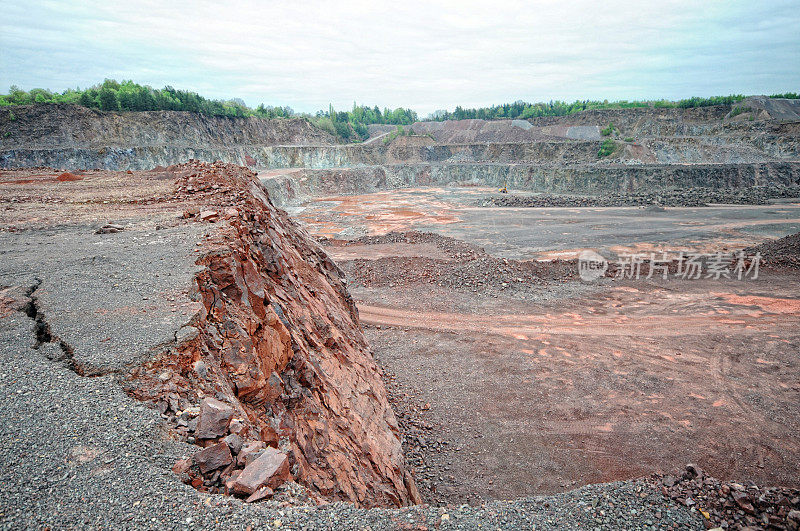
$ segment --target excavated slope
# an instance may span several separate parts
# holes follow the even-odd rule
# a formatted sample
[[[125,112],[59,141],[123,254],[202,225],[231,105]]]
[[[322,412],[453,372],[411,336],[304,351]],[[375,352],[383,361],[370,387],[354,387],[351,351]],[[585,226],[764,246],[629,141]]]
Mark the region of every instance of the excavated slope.
[[[798,185],[800,164],[800,101],[753,97],[737,104],[690,109],[641,108],[586,111],[568,116],[523,120],[420,122],[411,126],[416,136],[391,137],[387,127],[372,127],[373,139],[361,144],[334,144],[332,138],[303,120],[224,119],[174,112],[138,113],[104,113],[73,106],[14,107],[16,120],[10,120],[10,111],[0,109],[0,168],[49,166],[72,170],[95,168],[120,170],[153,168],[191,160],[220,161],[264,169],[299,168],[264,180],[279,205],[322,193],[359,193],[406,186],[463,184],[511,187],[536,191],[582,193],[639,191],[644,187],[732,187],[758,185]],[[598,157],[602,129],[612,122],[617,149],[607,158]]]
[[[274,208],[253,172],[232,165],[195,163],[169,168],[178,178],[178,194],[203,197],[204,209],[196,214],[200,220],[226,219],[205,247],[205,253],[197,263],[205,267],[197,276],[197,287],[203,306],[194,323],[199,334],[134,372],[129,387],[139,397],[166,403],[166,411],[200,394],[217,397],[244,415],[250,428],[248,436],[279,447],[289,453],[293,479],[310,489],[319,499],[351,501],[361,506],[407,505],[420,502],[412,477],[405,470],[397,424],[375,363],[361,329],[355,305],[345,287],[342,272],[283,211]],[[207,375],[198,379],[197,365],[202,361]]]
[[[186,162],[191,159],[213,160],[229,160],[243,165],[256,163],[249,156],[249,148],[279,145],[327,145],[336,141],[333,137],[302,119],[280,119],[212,117],[189,112],[167,111],[132,112],[103,112],[75,105],[34,105],[0,109],[0,167],[22,167],[45,166],[73,169],[149,169],[155,166]]]

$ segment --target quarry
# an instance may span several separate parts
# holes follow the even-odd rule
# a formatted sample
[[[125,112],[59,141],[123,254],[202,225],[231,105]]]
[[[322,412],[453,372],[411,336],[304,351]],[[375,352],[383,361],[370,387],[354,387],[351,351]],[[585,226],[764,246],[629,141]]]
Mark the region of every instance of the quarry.
[[[687,108],[604,109],[522,120],[417,121],[400,134],[394,125],[372,124],[364,142],[346,143],[307,120],[216,117],[181,111],[106,112],[70,104],[0,107],[0,349],[2,362],[3,518],[6,528],[112,527],[350,529],[799,529],[800,520],[800,100],[752,96],[737,104]],[[589,279],[581,267],[588,249],[604,260],[604,270]]]

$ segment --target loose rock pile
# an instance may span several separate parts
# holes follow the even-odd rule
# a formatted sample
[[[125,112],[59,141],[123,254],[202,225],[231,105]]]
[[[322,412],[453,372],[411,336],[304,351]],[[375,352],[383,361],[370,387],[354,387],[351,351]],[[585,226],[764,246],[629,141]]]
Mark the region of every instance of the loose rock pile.
[[[752,529],[796,530],[800,528],[800,489],[773,487],[760,487],[752,483],[744,484],[722,481],[706,475],[700,467],[690,463],[682,473],[674,475],[654,475],[651,479],[652,484],[661,490],[662,494],[690,508],[694,507],[703,517],[707,529],[716,528],[737,530]]]
[[[201,404],[198,417],[182,422],[186,416],[191,417],[191,412],[182,416],[180,424],[185,424],[186,431],[193,434],[193,439],[205,448],[191,457],[178,461],[173,468],[183,481],[203,491],[238,495],[246,498],[247,503],[273,496],[275,489],[291,478],[287,453],[268,445],[255,434],[251,434],[244,419],[236,418],[234,408],[214,398],[205,398]]]
[[[374,260],[359,259],[340,262],[340,266],[354,282],[366,286],[402,286],[414,284],[433,284],[448,288],[467,291],[500,293],[544,284],[549,281],[563,281],[576,276],[575,261],[560,261],[544,262],[532,260],[522,261],[494,257],[481,248],[456,239],[431,233],[409,232],[394,232],[379,236],[368,236],[344,242],[321,239],[322,245],[346,245],[394,243],[433,243],[447,255],[447,260],[424,257],[387,257]]]
[[[730,189],[694,188],[664,190],[627,194],[609,193],[598,196],[586,196],[551,194],[530,195],[497,195],[482,199],[478,202],[478,206],[525,207],[613,207],[658,205],[676,207],[699,207],[711,204],[769,204],[772,199],[800,197],[800,186],[771,186]]]
[[[752,255],[758,252],[762,255],[763,260],[766,265],[773,268],[800,268],[800,232],[775,240],[766,242],[760,245],[746,249],[747,253]]]

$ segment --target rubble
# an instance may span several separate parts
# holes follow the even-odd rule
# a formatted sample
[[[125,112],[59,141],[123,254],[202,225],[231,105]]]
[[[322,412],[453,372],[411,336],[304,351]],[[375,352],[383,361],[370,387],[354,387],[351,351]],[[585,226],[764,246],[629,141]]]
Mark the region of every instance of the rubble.
[[[206,448],[182,477],[203,491],[250,496],[265,484],[273,490],[284,482],[300,484],[313,500],[348,501],[360,506],[401,506],[420,502],[412,477],[406,470],[396,422],[374,361],[359,324],[355,304],[345,288],[342,271],[284,213],[273,206],[254,173],[237,165],[190,163],[166,168],[176,178],[176,196],[190,198],[199,208],[191,216],[195,223],[217,222],[199,249],[196,293],[203,307],[191,324],[198,332],[131,372],[127,385],[131,395],[153,402],[179,435]],[[190,413],[199,406],[196,420]],[[232,460],[225,466],[228,451]]]
[[[781,269],[779,268],[796,269],[800,268],[800,232],[789,235],[785,237],[766,242],[757,246],[751,247],[745,250],[748,254],[760,253],[764,263],[767,267]]]
[[[664,496],[688,507],[694,507],[703,517],[706,528],[738,530],[751,529],[798,530],[800,522],[800,489],[779,487],[763,487],[750,482],[745,485],[739,483],[723,481],[707,475],[694,464],[688,464],[682,473],[670,475],[653,475],[650,480],[654,487],[660,490]]]
[[[233,416],[234,412],[233,408],[213,398],[206,398],[201,403],[195,436],[200,439],[212,439],[224,435]]]
[[[339,264],[353,282],[366,287],[386,286],[393,287],[417,284],[430,284],[468,292],[512,293],[534,286],[540,286],[550,281],[562,282],[576,277],[575,261],[555,260],[547,263],[529,260],[512,260],[495,257],[479,247],[453,238],[431,233],[409,232],[392,232],[378,236],[368,236],[346,241],[323,238],[319,241],[325,248],[340,246],[389,243],[432,243],[444,252],[447,258],[409,257],[385,257],[372,260],[364,259],[346,260]]]

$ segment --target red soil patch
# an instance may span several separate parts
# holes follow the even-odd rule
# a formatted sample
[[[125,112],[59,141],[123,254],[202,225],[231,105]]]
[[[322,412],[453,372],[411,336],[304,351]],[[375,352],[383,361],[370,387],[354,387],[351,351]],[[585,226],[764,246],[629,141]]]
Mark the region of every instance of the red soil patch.
[[[76,175],[68,172],[64,172],[57,177],[57,180],[60,182],[75,181],[82,180],[82,177]]]

